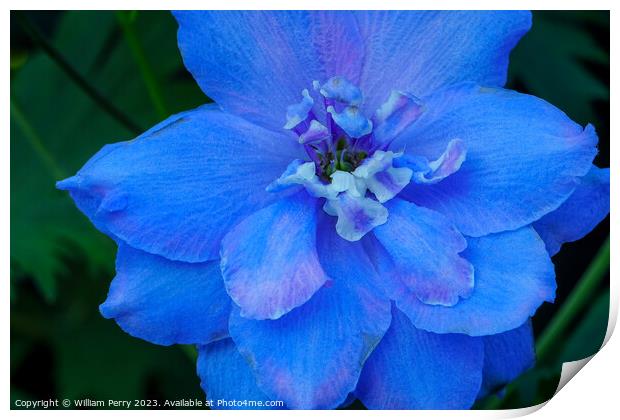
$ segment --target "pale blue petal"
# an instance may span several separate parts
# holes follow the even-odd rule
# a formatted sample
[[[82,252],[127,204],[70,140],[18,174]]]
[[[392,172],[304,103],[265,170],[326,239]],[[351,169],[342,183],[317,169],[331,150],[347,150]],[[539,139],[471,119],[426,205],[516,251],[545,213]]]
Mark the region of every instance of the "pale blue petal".
[[[304,144],[311,144],[323,142],[329,140],[331,137],[328,129],[323,125],[316,120],[311,120],[308,130],[301,134],[299,138],[299,143]]]
[[[497,334],[520,327],[524,323],[532,316],[544,301],[553,302],[556,288],[554,268],[543,242],[531,227],[478,238],[468,238],[468,246],[462,256],[474,265],[475,280],[474,289],[470,297],[451,307],[436,305],[426,305],[414,296],[403,296],[396,301],[398,307],[407,314],[417,328],[438,333],[462,333],[474,336]]]
[[[412,171],[408,168],[397,168],[391,167],[386,170],[378,173],[366,180],[368,189],[373,193],[379,202],[383,203],[393,198],[410,182],[412,175]]]
[[[459,139],[454,139],[449,142],[443,154],[437,159],[428,163],[428,166],[422,171],[414,171],[413,176],[413,181],[420,184],[434,184],[446,178],[459,170],[466,158],[466,147],[463,141]]]
[[[58,184],[59,188],[69,190],[78,206],[98,228],[135,248],[176,260],[200,262],[219,258],[219,244],[224,234],[242,218],[278,199],[280,195],[265,193],[265,187],[280,176],[290,162],[303,153],[299,144],[288,136],[263,129],[238,118],[209,107],[202,107],[172,117],[133,141],[105,147],[97,154],[73,177]]]
[[[307,119],[311,110],[313,106],[314,102],[307,89],[302,90],[302,99],[299,103],[291,105],[287,107],[286,117],[287,121],[283,128],[287,129],[291,129],[295,127],[303,121]]]
[[[294,196],[283,199],[249,216],[231,230],[222,240],[221,266],[225,287],[232,300],[241,308],[241,316],[256,319],[276,319],[306,302],[328,280],[319,262],[316,247],[317,200],[302,191]]]
[[[336,231],[343,238],[349,241],[357,241],[374,228],[383,224],[388,220],[388,212],[386,208],[378,202],[368,197],[358,197],[348,193],[342,193],[336,199],[328,200],[323,208],[327,214],[337,216]]]
[[[395,308],[392,312],[392,324],[382,340],[365,364],[357,389],[355,393],[368,409],[467,409],[471,407],[477,396],[482,379],[483,353],[482,339],[459,334],[435,334],[415,328],[402,312]]]
[[[349,12],[316,11],[179,11],[174,13],[179,24],[178,41],[185,65],[192,74],[204,92],[225,110],[271,128],[278,129],[284,126],[287,107],[298,102],[301,90],[311,87],[314,80],[323,82],[334,76],[343,76],[355,83],[359,81],[364,46],[353,17]]]
[[[556,210],[546,215],[532,225],[544,241],[550,254],[554,256],[559,250],[563,243],[575,241],[582,238],[595,228],[610,212],[610,169],[602,169],[592,166],[587,175],[580,179],[577,187],[571,196]]]
[[[237,311],[232,312],[230,324],[230,333],[242,355],[249,361],[256,375],[259,387],[275,399],[283,400],[292,409],[334,408],[341,404],[354,389],[364,362],[388,328],[390,321],[390,302],[373,289],[369,279],[375,276],[374,271],[358,242],[351,244],[335,234],[332,218],[323,214],[319,235],[319,251],[322,265],[332,279],[305,304],[277,320],[256,321],[241,317]]]
[[[412,95],[404,92],[396,91],[392,91],[388,99],[375,113],[373,120],[374,127],[373,134],[379,145],[384,145],[396,137],[418,118],[424,110],[424,106],[419,99]]]
[[[264,403],[273,401],[259,389],[249,366],[239,353],[231,339],[224,339],[198,348],[197,372],[201,380],[201,386],[206,394],[208,399],[213,401],[212,409],[271,409],[284,407],[268,407]],[[245,402],[255,405],[232,405],[232,402]]]
[[[451,306],[456,304],[460,299],[469,297],[474,287],[474,270],[469,262],[459,255],[467,246],[466,240],[445,217],[434,211],[420,207],[406,201],[397,198],[386,204],[390,216],[387,223],[374,229],[373,233],[385,251],[382,256],[372,255],[382,278],[398,284],[390,294],[392,299],[398,299],[402,296],[410,296],[428,304]]]
[[[285,171],[276,179],[266,187],[266,191],[271,193],[281,191],[294,186],[310,184],[314,184],[319,182],[318,176],[316,174],[315,162],[309,162],[299,159],[295,159],[287,166]]]
[[[362,164],[355,169],[353,175],[365,182],[366,186],[375,196],[378,201],[383,203],[393,198],[410,182],[413,172],[410,168],[402,167],[396,168],[392,166],[393,158],[398,158],[401,154],[396,154],[391,151],[386,151],[378,150],[370,157],[366,158]]]
[[[355,177],[352,173],[339,170],[337,170],[330,176],[331,180],[330,188],[336,193],[344,192],[346,191],[354,197],[365,197],[367,189],[366,190],[365,180]]]
[[[361,36],[366,40],[363,72],[359,86],[365,96],[365,111],[370,115],[387,100],[392,90],[400,90],[421,97],[448,85],[464,81],[472,81],[491,86],[501,86],[505,83],[510,51],[531,26],[531,13],[521,11],[360,11],[354,13],[358,19]]]
[[[321,95],[328,99],[349,105],[359,106],[363,101],[362,93],[358,87],[346,79],[340,76],[336,76],[330,78],[326,83],[321,86],[320,91]]]
[[[347,106],[342,112],[338,113],[333,106],[329,106],[327,110],[331,115],[335,123],[351,138],[359,138],[369,134],[372,130],[373,126],[372,122],[364,116],[358,107],[354,106]]]
[[[131,335],[161,345],[206,343],[227,336],[227,323],[231,307],[231,302],[224,289],[223,282],[217,261],[205,263],[188,263],[168,260],[162,257],[140,251],[121,243],[118,250],[116,265],[116,275],[111,284],[106,301],[99,306],[103,317],[114,319],[122,329]]]
[[[451,219],[462,233],[469,236],[479,236],[518,228],[530,224],[558,207],[570,196],[581,177],[587,173],[596,154],[597,136],[592,126],[582,127],[572,121],[561,111],[538,98],[506,90],[481,88],[470,84],[462,84],[448,89],[424,99],[427,111],[393,142],[393,147],[406,149],[406,153],[425,157],[431,160],[438,158],[444,151],[449,139],[460,139],[467,150],[467,158],[457,172],[433,185],[421,185],[411,182],[400,195],[420,205],[439,211]]]

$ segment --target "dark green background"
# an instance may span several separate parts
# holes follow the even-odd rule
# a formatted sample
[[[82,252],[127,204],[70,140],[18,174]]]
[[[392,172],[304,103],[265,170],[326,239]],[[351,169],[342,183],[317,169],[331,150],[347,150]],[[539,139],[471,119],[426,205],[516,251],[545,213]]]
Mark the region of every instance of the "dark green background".
[[[11,405],[15,399],[76,398],[109,399],[160,398],[204,398],[195,371],[192,349],[183,346],[159,347],[124,334],[112,321],[103,319],[98,311],[114,272],[114,243],[92,227],[85,217],[77,211],[67,194],[54,189],[55,181],[73,174],[104,144],[129,139],[172,113],[189,109],[207,101],[183,65],[176,44],[176,24],[168,12],[11,12]],[[533,28],[512,54],[509,87],[541,97],[556,105],[581,124],[593,122],[600,136],[600,154],[595,162],[602,167],[609,167],[609,12],[535,12]],[[503,403],[493,399],[480,403],[479,407],[523,407],[548,399],[558,382],[560,362],[589,356],[599,348],[606,328],[609,300],[608,277],[604,277],[553,350],[552,354],[512,385]],[[555,305],[544,304],[534,320],[535,334],[540,335],[575,286],[610,232],[608,219],[585,239],[565,246],[555,258],[559,297]],[[94,100],[50,55],[56,52],[72,72],[79,74],[102,99]],[[124,116],[118,118],[105,110],[111,106]]]

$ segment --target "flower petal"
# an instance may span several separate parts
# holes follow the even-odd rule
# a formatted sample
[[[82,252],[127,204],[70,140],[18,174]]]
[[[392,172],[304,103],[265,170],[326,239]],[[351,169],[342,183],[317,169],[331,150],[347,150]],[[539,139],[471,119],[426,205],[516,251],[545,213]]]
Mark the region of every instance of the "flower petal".
[[[466,158],[466,145],[459,139],[453,139],[448,144],[443,154],[437,159],[428,163],[427,167],[420,171],[414,171],[413,176],[413,181],[420,184],[434,184],[446,178],[459,170]],[[414,166],[419,165],[419,159],[418,162],[414,162]]]
[[[403,296],[396,301],[397,306],[408,316],[416,327],[436,333],[462,333],[474,336],[497,334],[517,328],[527,321],[544,301],[553,302],[555,295],[555,277],[553,265],[541,239],[530,226],[514,231],[510,231],[478,238],[468,238],[468,245],[462,256],[474,265],[475,277],[474,290],[469,298],[460,301],[452,307],[425,304],[413,296]]]
[[[328,279],[320,264],[316,249],[316,232],[317,200],[302,191],[294,196],[283,199],[249,216],[231,230],[222,240],[221,267],[226,289],[234,302],[241,308],[241,316],[256,319],[276,319],[306,302]]]
[[[263,409],[282,408],[260,405],[271,400],[257,387],[255,379],[249,366],[239,353],[231,339],[223,339],[210,344],[198,347],[197,372],[201,380],[201,386],[206,394],[208,399],[213,401],[212,409]],[[257,406],[231,405],[233,401],[257,403]]]
[[[335,123],[352,138],[359,138],[371,133],[373,126],[372,121],[369,120],[362,114],[357,106],[348,106],[340,113],[337,112],[333,106],[329,106],[327,110],[331,115]]]
[[[483,353],[482,339],[461,334],[435,334],[415,328],[402,312],[395,308],[392,312],[392,322],[388,331],[366,362],[355,393],[368,409],[466,409],[471,407],[477,396],[482,379]]]
[[[365,110],[369,116],[386,100],[393,89],[412,93],[418,97],[426,95],[450,84],[466,81],[472,81],[491,86],[501,86],[505,83],[510,51],[531,26],[531,13],[522,11],[355,11],[362,37],[366,40],[366,52],[360,86],[366,98]]]
[[[362,164],[356,168],[353,174],[357,178],[364,181],[367,187],[375,196],[380,203],[390,200],[398,194],[410,181],[413,173],[412,169],[404,167],[393,167],[393,158],[399,158],[401,154],[396,154],[391,151],[386,151],[378,150],[370,157],[366,158]]]
[[[241,317],[234,309],[230,321],[230,333],[240,352],[250,363],[257,377],[259,387],[275,399],[283,400],[288,407],[295,409],[320,408],[334,408],[344,401],[356,385],[362,366],[389,326],[390,320],[390,303],[369,285],[369,278],[375,274],[359,243],[349,243],[335,233],[333,219],[322,215],[319,238],[319,254],[324,268],[333,279],[315,294],[310,301],[277,320],[256,321]]]
[[[187,263],[168,260],[162,257],[143,252],[121,243],[118,250],[116,266],[117,273],[111,285],[106,301],[100,305],[100,311],[105,318],[114,319],[122,329],[131,335],[161,345],[207,343],[228,335],[227,323],[231,307],[231,303],[224,289],[217,261],[205,263]]]
[[[286,117],[287,121],[283,128],[287,129],[291,129],[295,127],[302,122],[306,120],[314,104],[314,101],[310,95],[307,89],[302,90],[302,99],[300,103],[294,104],[287,107]]]
[[[311,120],[309,127],[305,132],[300,135],[298,140],[300,144],[314,144],[323,142],[329,140],[331,137],[328,129],[323,125],[316,120]]]
[[[287,107],[298,102],[301,90],[311,87],[314,80],[325,81],[333,76],[342,76],[356,83],[359,79],[363,46],[353,16],[348,12],[300,11],[179,11],[173,12],[179,24],[178,41],[185,65],[192,74],[204,92],[222,106],[225,110],[270,128],[278,129],[284,126]]]
[[[461,139],[467,150],[467,159],[456,173],[433,185],[418,185],[412,182],[400,195],[422,206],[437,210],[451,219],[462,233],[469,236],[479,236],[518,228],[530,224],[559,206],[573,191],[580,177],[586,174],[596,153],[597,136],[592,126],[582,127],[570,120],[564,113],[538,98],[502,89],[481,88],[471,84],[463,84],[445,90],[424,100],[428,109],[394,143],[394,147],[406,148],[407,153],[433,159],[442,155],[449,139]]]
[[[328,99],[348,105],[359,106],[363,101],[362,93],[360,89],[345,78],[338,76],[334,76],[321,86],[319,90],[322,96]]]
[[[602,169],[592,166],[587,175],[580,179],[578,186],[570,197],[556,210],[544,216],[533,224],[536,230],[545,242],[548,251],[552,256],[559,251],[563,243],[575,241],[582,238],[595,228],[609,213],[610,207],[610,174],[609,169]]]
[[[189,262],[201,262],[219,258],[219,245],[223,235],[243,217],[277,200],[279,195],[265,192],[265,187],[282,173],[292,159],[303,154],[298,143],[289,137],[266,130],[240,119],[209,107],[202,107],[172,117],[133,141],[105,147],[97,154],[73,177],[58,183],[58,188],[68,190],[79,207],[99,229],[116,237],[133,247],[171,259]]]
[[[400,283],[391,294],[392,299],[413,293],[417,299],[429,304],[450,306],[456,304],[460,298],[465,298],[470,295],[474,286],[474,275],[472,265],[458,254],[468,246],[465,238],[440,214],[397,198],[385,204],[389,212],[389,218],[387,223],[374,229],[373,233],[387,254],[387,257],[377,255],[373,258],[382,277]]]
[[[390,141],[396,137],[418,118],[424,110],[424,106],[417,97],[407,93],[393,90],[390,95],[387,101],[378,108],[373,117],[373,123],[375,126],[373,133],[376,141],[383,146],[387,145]]]
[[[337,198],[326,201],[324,209],[327,214],[338,217],[335,229],[340,236],[349,241],[357,241],[360,239],[374,228],[387,222],[388,216],[388,211],[379,202],[367,197],[357,197],[348,192],[340,194]]]
[[[482,337],[484,344],[484,357],[483,380],[479,398],[483,397],[503,386],[511,382],[519,376],[525,371],[533,366],[536,358],[534,346],[534,340],[531,322],[529,320],[520,327],[500,334],[498,334]]]

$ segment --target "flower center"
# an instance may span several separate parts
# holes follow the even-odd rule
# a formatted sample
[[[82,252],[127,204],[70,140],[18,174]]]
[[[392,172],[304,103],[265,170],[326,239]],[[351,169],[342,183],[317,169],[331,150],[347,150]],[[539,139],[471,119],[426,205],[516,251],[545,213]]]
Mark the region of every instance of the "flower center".
[[[315,148],[313,151],[318,160],[317,169],[317,173],[323,181],[330,182],[332,176],[336,171],[353,172],[364,160],[368,156],[368,152],[364,150],[356,150],[353,143],[349,141],[343,135],[336,143],[333,151],[329,150],[324,154]]]
[[[351,172],[355,170],[369,154],[373,122],[365,117],[361,112],[359,108],[362,102],[362,95],[359,89],[342,77],[332,77],[324,85],[314,81],[312,95],[307,89],[302,92],[302,99],[300,103],[290,106],[287,110],[287,121],[285,128],[290,129],[298,135],[299,141],[304,147],[309,158],[315,163],[316,173],[322,181],[329,183],[332,175],[337,171]]]
[[[404,92],[392,91],[387,102],[380,107],[369,120],[362,112],[363,97],[360,89],[342,77],[333,77],[323,84],[314,81],[312,90],[303,89],[301,102],[288,107],[285,128],[294,131],[308,156],[308,161],[294,160],[281,176],[266,188],[272,192],[301,185],[313,196],[325,199],[324,211],[330,215],[337,217],[336,229],[340,236],[350,241],[357,241],[374,228],[387,221],[388,211],[383,204],[397,195],[414,177],[416,182],[427,183],[436,182],[452,172],[442,164],[443,160],[456,167],[462,161],[458,142],[450,151],[450,155],[438,163],[403,156],[402,152],[398,153],[388,150],[393,140],[421,115],[423,107],[418,99]]]

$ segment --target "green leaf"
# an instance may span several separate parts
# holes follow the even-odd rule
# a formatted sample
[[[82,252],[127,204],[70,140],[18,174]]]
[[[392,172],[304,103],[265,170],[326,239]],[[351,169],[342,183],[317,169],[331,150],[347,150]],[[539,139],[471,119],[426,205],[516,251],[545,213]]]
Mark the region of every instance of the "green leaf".
[[[31,53],[28,60],[14,74],[11,81],[12,114],[11,119],[11,253],[13,277],[31,276],[49,302],[57,296],[56,278],[65,270],[60,257],[83,254],[93,270],[103,267],[109,269],[113,263],[113,243],[97,231],[76,208],[66,193],[55,190],[55,183],[60,178],[74,174],[85,162],[105,144],[131,139],[135,135],[104,111],[87,95],[43,51]],[[145,129],[155,124],[160,119],[150,100],[146,86],[113,12],[88,11],[63,13],[51,43],[73,67],[110,101]],[[163,94],[171,112],[176,113],[208,101],[183,67],[176,43],[176,24],[170,14],[165,12],[142,12],[133,24],[149,62],[154,63],[155,77],[162,82]]]
[[[522,83],[531,93],[548,101],[563,110],[572,118],[582,124],[598,122],[592,103],[597,100],[605,100],[609,98],[609,91],[606,85],[586,66],[585,61],[608,67],[610,55],[594,39],[578,12],[551,13],[535,12],[533,16],[533,25],[531,30],[520,42],[511,55],[509,77],[510,85],[518,85]],[[592,26],[609,31],[609,14],[605,12],[597,12],[584,15]]]

